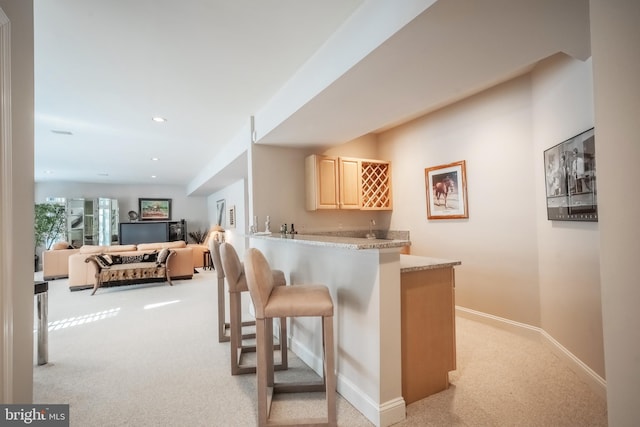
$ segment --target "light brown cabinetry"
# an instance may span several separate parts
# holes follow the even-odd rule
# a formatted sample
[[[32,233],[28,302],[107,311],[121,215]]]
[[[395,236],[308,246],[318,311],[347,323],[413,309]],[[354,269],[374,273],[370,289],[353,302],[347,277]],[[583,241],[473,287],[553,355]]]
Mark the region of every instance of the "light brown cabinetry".
[[[339,186],[339,209],[360,209],[361,203],[361,192],[360,163],[358,159],[338,157],[338,170],[339,178],[338,182]]]
[[[401,272],[401,313],[402,361],[402,391],[406,405],[448,388],[449,384],[448,372],[456,369],[455,320],[454,271],[453,267],[446,267],[405,272]]]
[[[361,209],[372,210],[392,210],[391,167],[390,162],[385,161],[360,159],[361,185]]]
[[[390,163],[384,161],[332,156],[310,155],[305,160],[306,201],[305,205],[307,210],[329,209],[388,210],[392,209],[391,184],[391,176]]]

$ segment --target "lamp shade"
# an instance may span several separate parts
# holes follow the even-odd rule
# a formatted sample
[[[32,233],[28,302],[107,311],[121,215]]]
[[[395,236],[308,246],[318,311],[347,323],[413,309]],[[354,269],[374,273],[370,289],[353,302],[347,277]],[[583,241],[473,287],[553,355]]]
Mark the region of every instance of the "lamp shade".
[[[225,231],[223,227],[219,225],[214,225],[216,226],[212,227],[212,232],[214,240],[215,240],[222,243],[225,239],[224,238],[224,233]]]

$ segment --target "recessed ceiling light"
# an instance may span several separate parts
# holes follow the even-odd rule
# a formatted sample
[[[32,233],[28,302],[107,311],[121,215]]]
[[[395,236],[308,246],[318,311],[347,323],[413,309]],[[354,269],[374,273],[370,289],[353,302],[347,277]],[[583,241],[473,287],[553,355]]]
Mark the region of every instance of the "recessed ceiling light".
[[[153,175],[150,177],[155,179],[156,177],[156,175]]]
[[[51,170],[45,170],[44,173],[47,174],[53,174],[53,171]]]
[[[160,159],[157,157],[152,157],[151,160],[153,161],[157,161]]]
[[[162,122],[166,122],[167,120],[168,119],[161,117],[157,116],[152,118],[153,121],[161,123]]]
[[[50,131],[53,133],[63,135],[72,135],[74,134],[70,131],[64,130],[54,130],[56,129]]]

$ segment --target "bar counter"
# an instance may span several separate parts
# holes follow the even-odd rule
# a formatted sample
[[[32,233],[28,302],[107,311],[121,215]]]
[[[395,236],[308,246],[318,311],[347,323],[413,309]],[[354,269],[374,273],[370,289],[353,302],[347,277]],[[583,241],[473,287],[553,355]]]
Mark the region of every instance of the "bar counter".
[[[439,263],[449,269],[460,262],[400,254],[401,249],[411,243],[407,240],[375,239],[317,235],[297,235],[282,237],[278,234],[266,235],[249,235],[250,245],[262,251],[273,268],[283,270],[289,285],[309,283],[324,284],[329,288],[334,304],[334,322],[336,357],[337,391],[376,426],[388,426],[405,419],[406,403],[403,397],[402,356],[401,269],[438,269]],[[321,346],[321,326],[317,319],[296,318],[289,320],[289,348],[317,373],[322,373]]]
[[[290,242],[296,244],[349,249],[355,250],[372,249],[399,248],[410,244],[410,240],[388,239],[372,239],[327,235],[312,235],[294,234],[282,235],[274,233],[270,234],[255,234],[250,236],[251,238],[264,239],[278,239]]]

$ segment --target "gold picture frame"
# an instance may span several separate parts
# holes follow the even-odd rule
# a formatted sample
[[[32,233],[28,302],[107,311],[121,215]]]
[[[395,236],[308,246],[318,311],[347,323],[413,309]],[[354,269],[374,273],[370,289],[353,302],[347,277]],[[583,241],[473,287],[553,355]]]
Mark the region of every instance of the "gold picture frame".
[[[466,162],[464,160],[456,162],[427,168],[425,168],[426,201],[427,203],[427,219],[461,219],[468,218],[467,186],[466,177]]]
[[[171,220],[171,199],[145,198],[138,198],[139,208],[139,220]]]

